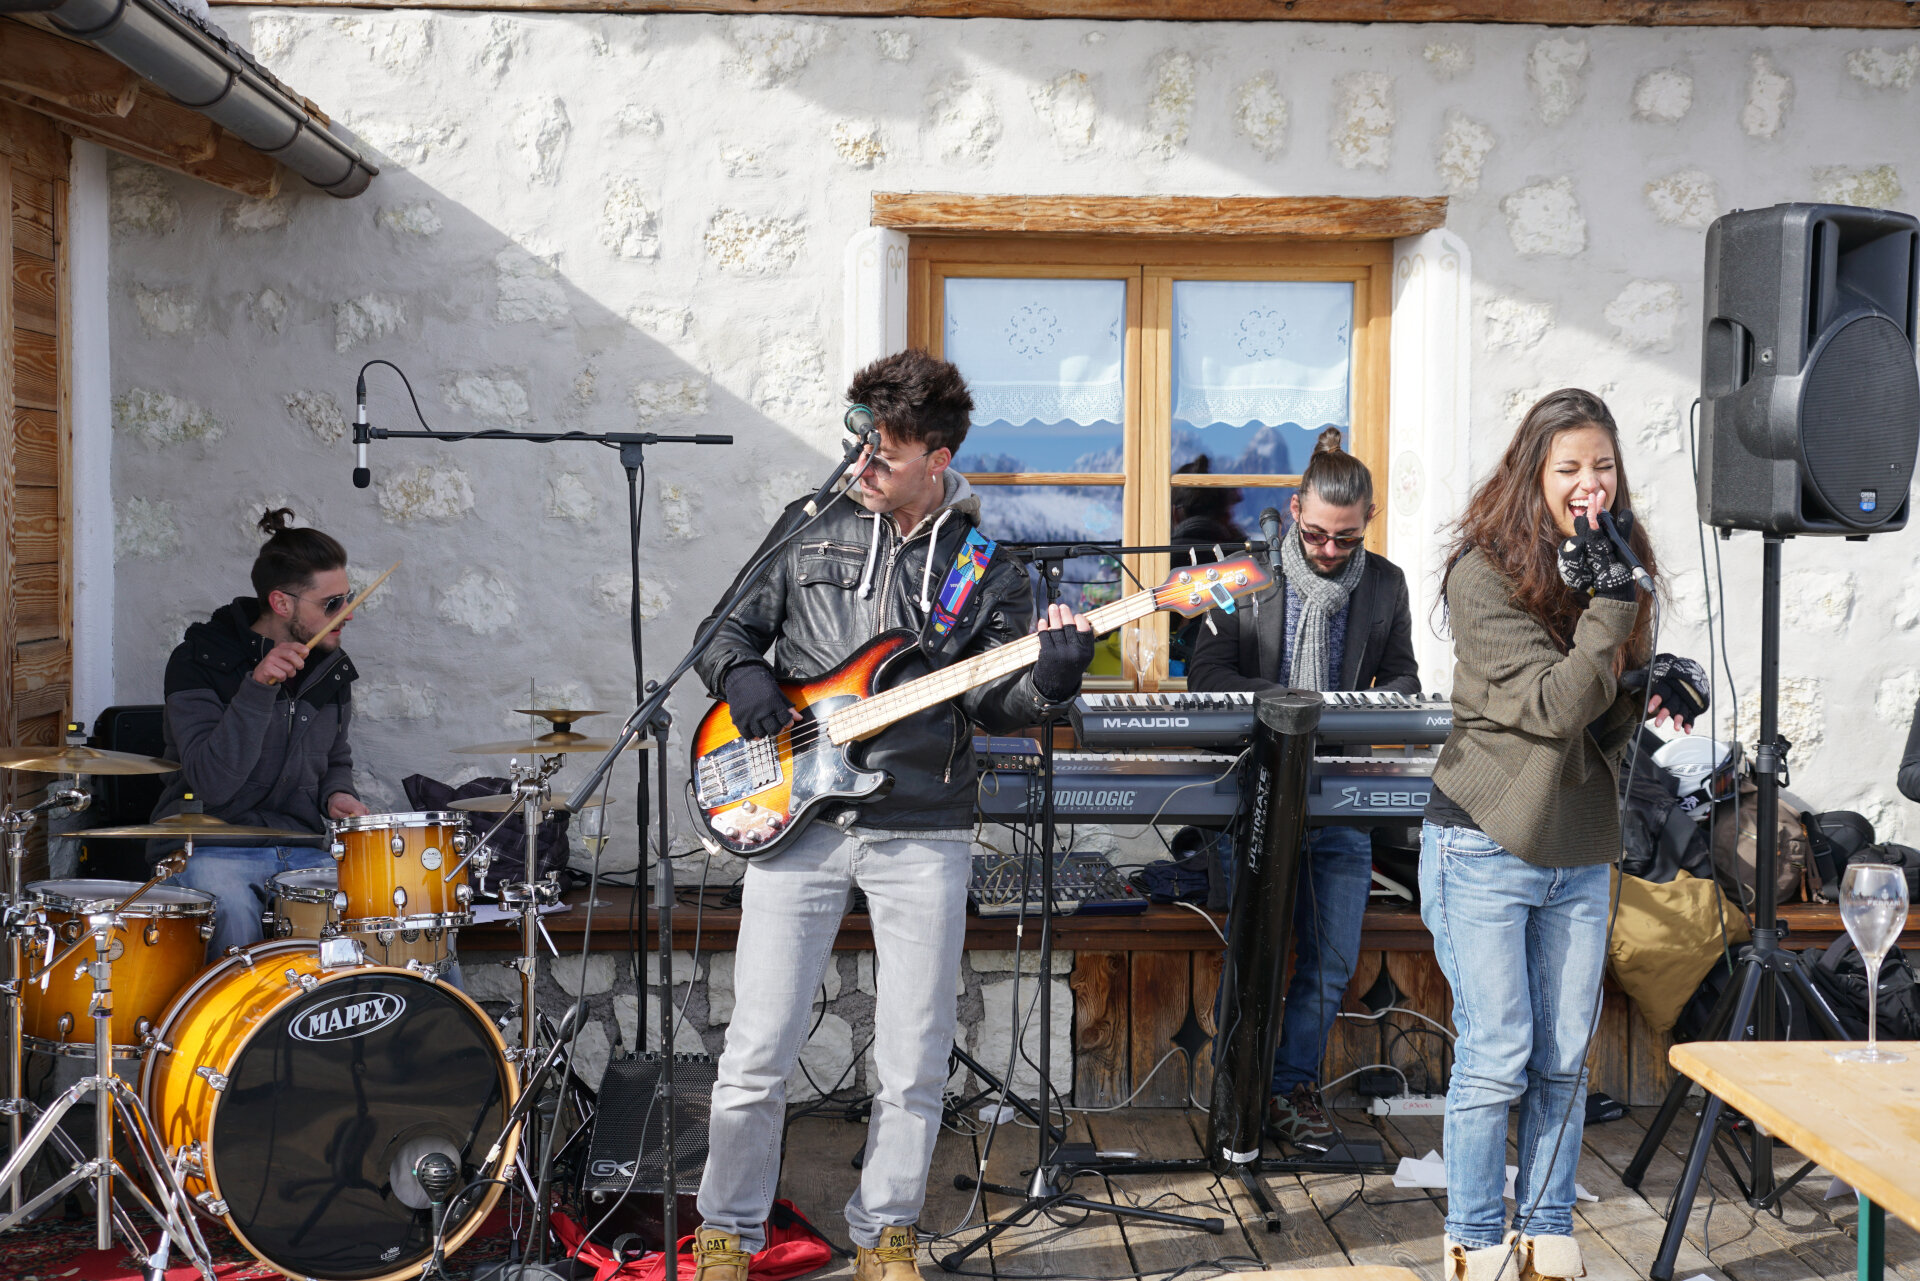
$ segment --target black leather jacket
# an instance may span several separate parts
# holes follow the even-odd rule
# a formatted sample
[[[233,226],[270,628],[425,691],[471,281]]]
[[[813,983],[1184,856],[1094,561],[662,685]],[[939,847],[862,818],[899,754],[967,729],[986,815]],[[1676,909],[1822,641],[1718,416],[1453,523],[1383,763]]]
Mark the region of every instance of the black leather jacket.
[[[938,595],[966,533],[978,523],[979,504],[965,478],[949,470],[946,503],[902,539],[891,517],[879,518],[844,495],[787,548],[726,622],[696,667],[711,695],[721,699],[727,671],[741,663],[761,662],[771,646],[773,672],[783,683],[810,679],[830,671],[883,631],[902,628],[920,633],[927,615],[920,602]],[[1053,706],[1034,688],[1029,667],[900,721],[864,744],[864,765],[891,773],[894,785],[885,797],[861,807],[854,819],[863,827],[904,830],[968,829],[975,821],[977,771],[971,747],[972,723],[999,734],[1034,724]],[[997,551],[947,638],[924,630],[922,651],[899,663],[890,684],[1021,638],[1033,627],[1031,588],[1024,568]],[[784,512],[762,549],[806,519],[798,501]],[[860,587],[870,568],[872,591],[863,597]],[[931,665],[923,651],[935,648]]]

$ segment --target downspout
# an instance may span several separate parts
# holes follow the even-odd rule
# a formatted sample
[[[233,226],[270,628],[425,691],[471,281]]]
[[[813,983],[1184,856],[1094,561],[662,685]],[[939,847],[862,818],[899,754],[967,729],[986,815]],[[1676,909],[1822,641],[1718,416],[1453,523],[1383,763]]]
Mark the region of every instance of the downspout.
[[[259,152],[268,155],[328,194],[344,198],[361,194],[378,172],[345,130],[316,118],[303,101],[246,57],[163,0],[61,0],[41,10],[61,33],[94,45],[162,89],[182,105],[202,114]]]

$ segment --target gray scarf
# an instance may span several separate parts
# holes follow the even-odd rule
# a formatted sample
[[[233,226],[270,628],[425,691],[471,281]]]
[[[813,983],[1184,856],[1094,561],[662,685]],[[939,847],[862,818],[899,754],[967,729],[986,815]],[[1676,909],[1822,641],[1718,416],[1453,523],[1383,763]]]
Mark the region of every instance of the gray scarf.
[[[1338,576],[1328,578],[1315,571],[1305,558],[1298,527],[1295,523],[1282,543],[1282,570],[1286,583],[1302,600],[1293,648],[1288,657],[1288,684],[1294,688],[1324,690],[1334,685],[1338,674],[1331,672],[1331,620],[1345,605],[1364,572],[1366,548],[1357,546]]]

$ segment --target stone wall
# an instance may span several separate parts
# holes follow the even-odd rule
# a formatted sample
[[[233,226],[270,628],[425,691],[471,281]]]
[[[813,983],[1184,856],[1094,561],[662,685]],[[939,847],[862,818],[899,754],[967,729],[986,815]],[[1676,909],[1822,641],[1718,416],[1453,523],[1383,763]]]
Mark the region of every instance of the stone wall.
[[[111,173],[117,702],[157,700],[165,650],[188,622],[243,589],[261,507],[284,504],[346,541],[358,581],[405,560],[353,626],[358,779],[374,808],[400,808],[399,778],[417,771],[457,780],[505,761],[449,755],[449,747],[539,729],[510,709],[551,701],[630,708],[623,478],[613,453],[586,446],[394,441],[373,446],[374,489],[349,486],[354,371],[375,356],[403,366],[435,428],[732,431],[734,448],[654,447],[645,481],[642,603],[651,676],[663,673],[782,505],[824,471],[838,431],[843,248],[867,223],[870,192],[1444,195],[1473,262],[1471,462],[1484,471],[1532,398],[1569,383],[1605,393],[1623,426],[1632,485],[1674,589],[1662,648],[1703,655],[1703,578],[1687,452],[1687,408],[1697,389],[1703,228],[1726,209],[1817,199],[1901,207],[1920,158],[1913,121],[1920,46],[1889,32],[793,19],[220,7],[214,15],[277,73],[323,102],[379,153],[384,172],[365,196],[346,202],[296,189],[260,202],[125,161]],[[1783,730],[1795,743],[1794,788],[1817,806],[1862,809],[1890,836],[1920,836],[1891,779],[1920,683],[1920,593],[1910,531],[1861,543],[1789,543]],[[1759,543],[1747,534],[1721,546],[1740,731],[1754,735]],[[398,379],[379,368],[369,375],[375,422],[417,427]],[[704,699],[690,682],[676,698],[675,771]],[[608,871],[633,868],[637,844],[626,830],[608,848]],[[602,1033],[634,1013],[599,996]],[[632,795],[632,763],[616,775],[615,796]]]

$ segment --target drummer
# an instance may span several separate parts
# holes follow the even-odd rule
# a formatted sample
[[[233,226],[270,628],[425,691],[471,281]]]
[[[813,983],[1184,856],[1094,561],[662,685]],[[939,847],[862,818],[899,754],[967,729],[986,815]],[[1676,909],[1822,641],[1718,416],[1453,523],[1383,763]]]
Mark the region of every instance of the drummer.
[[[370,813],[354,791],[349,732],[354,665],[340,645],[345,624],[319,637],[327,619],[350,599],[345,550],[337,540],[315,529],[290,527],[291,509],[266,510],[257,527],[268,537],[251,567],[252,595],[237,597],[205,622],[191,625],[169,659],[165,674],[164,753],[182,766],[154,809],[154,820],[170,816],[196,804],[223,821],[302,834],[275,845],[209,845],[196,840],[192,858],[175,882],[211,894],[218,900],[209,957],[261,939],[267,881],[282,870],[333,866],[326,847],[326,822]],[[150,861],[178,846],[170,841],[150,844]]]

